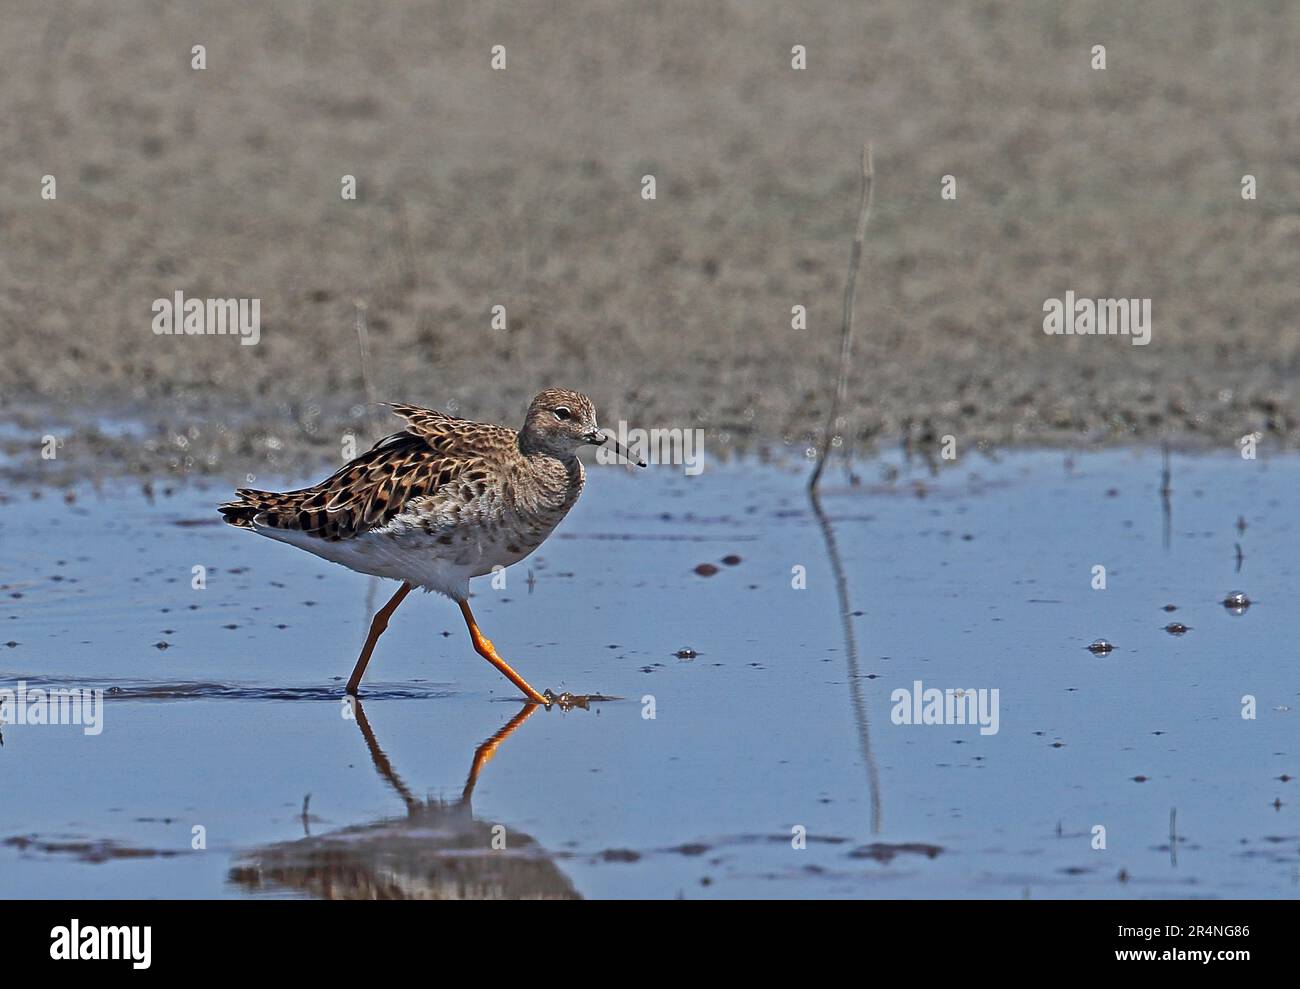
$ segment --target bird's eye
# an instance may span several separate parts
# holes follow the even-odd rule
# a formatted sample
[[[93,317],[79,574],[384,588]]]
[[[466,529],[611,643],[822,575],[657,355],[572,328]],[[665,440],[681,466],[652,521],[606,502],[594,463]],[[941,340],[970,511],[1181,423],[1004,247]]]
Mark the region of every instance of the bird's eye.
[[[571,420],[572,416],[571,410],[566,407],[561,406],[554,409],[553,413],[558,420],[563,421]]]

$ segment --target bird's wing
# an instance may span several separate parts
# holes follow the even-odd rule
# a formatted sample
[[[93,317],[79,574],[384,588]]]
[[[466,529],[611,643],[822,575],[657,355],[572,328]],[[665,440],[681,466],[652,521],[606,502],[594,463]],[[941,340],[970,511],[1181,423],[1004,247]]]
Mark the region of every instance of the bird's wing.
[[[390,403],[390,407],[394,413],[406,420],[407,425],[404,433],[419,436],[431,449],[445,454],[469,456],[501,450],[517,445],[517,434],[507,427],[472,421],[447,415],[439,411],[401,403]]]
[[[486,457],[517,442],[515,432],[504,427],[475,423],[411,405],[395,404],[391,408],[408,422],[407,429],[384,438],[319,484],[292,492],[277,493],[240,489],[236,492],[240,500],[220,508],[231,524],[296,529],[330,540],[344,539],[387,523],[414,499],[449,494],[452,485],[470,487],[460,491],[461,498],[481,492],[488,473]]]

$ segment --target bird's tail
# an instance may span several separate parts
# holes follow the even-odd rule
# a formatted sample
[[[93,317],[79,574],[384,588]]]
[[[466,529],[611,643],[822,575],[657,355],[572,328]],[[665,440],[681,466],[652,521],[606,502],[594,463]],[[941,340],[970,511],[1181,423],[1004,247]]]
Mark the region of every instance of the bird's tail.
[[[255,524],[279,527],[282,515],[287,507],[286,495],[277,493],[244,488],[235,490],[236,500],[218,506],[218,510],[225,522],[233,526],[250,529],[255,528]]]

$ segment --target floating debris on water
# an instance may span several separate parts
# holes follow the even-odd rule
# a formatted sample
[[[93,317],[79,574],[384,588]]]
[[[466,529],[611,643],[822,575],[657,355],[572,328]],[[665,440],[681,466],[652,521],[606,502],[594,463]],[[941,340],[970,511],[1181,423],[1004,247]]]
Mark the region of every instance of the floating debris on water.
[[[1110,653],[1115,648],[1112,643],[1104,639],[1099,639],[1087,646],[1087,649],[1095,655],[1105,655]]]
[[[27,852],[39,852],[51,855],[67,855],[78,861],[96,864],[118,859],[170,858],[183,854],[180,850],[169,848],[142,848],[123,845],[111,839],[71,838],[58,837],[46,838],[36,835],[22,835],[5,839],[3,845]]]
[[[1249,608],[1252,603],[1245,593],[1240,591],[1232,591],[1221,602],[1225,608],[1234,614],[1240,614]]]
[[[1164,626],[1164,631],[1172,635],[1180,636],[1186,633],[1190,627],[1178,622],[1174,622]]]
[[[876,842],[856,848],[849,853],[849,858],[860,859],[871,859],[886,864],[900,854],[921,855],[932,860],[945,851],[941,846],[919,842],[892,843]]]
[[[734,554],[730,554],[722,558],[721,562],[728,566],[734,566],[738,565],[742,562],[742,558],[738,555]]]
[[[699,655],[697,651],[689,648],[681,648],[674,654],[678,659],[688,660],[696,658]]]
[[[642,857],[640,853],[630,849],[621,848],[619,849],[607,849],[600,853],[600,858],[605,862],[632,863],[639,861]]]
[[[701,563],[694,568],[694,572],[700,576],[709,577],[719,572],[719,568],[715,565],[708,563]]]

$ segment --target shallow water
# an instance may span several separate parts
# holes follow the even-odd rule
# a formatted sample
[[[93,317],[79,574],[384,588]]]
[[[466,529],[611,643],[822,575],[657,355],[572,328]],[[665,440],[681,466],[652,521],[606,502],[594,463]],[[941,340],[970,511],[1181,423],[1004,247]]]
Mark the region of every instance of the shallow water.
[[[0,686],[52,684],[108,689],[100,735],[72,726],[4,725],[0,756],[0,896],[415,896],[756,897],[1294,897],[1300,890],[1295,589],[1298,458],[1174,457],[1167,533],[1157,452],[1076,455],[1041,452],[967,461],[933,476],[920,465],[861,463],[858,486],[835,474],[821,496],[849,606],[844,623],[825,531],[802,491],[804,472],[752,464],[712,468],[693,478],[660,466],[630,477],[620,468],[594,468],[583,500],[539,554],[508,571],[505,590],[477,580],[475,610],[486,632],[536,687],[622,697],[574,711],[521,708],[510,685],[473,654],[454,604],[414,595],[397,612],[372,661],[359,711],[342,702],[342,687],[375,610],[393,589],[281,545],[221,526],[212,506],[227,488],[187,486],[149,500],[124,485],[79,489],[75,501],[13,493],[0,518]],[[997,734],[969,725],[894,725],[891,692],[920,680],[927,687],[999,690]],[[1238,588],[1254,603],[1236,615],[1219,602]],[[1106,590],[1092,589],[1094,565],[1106,566]],[[1100,657],[1085,647],[1101,637],[1116,647]],[[1242,718],[1243,695],[1256,698],[1256,718]],[[192,587],[194,566],[206,567],[206,588]]]

